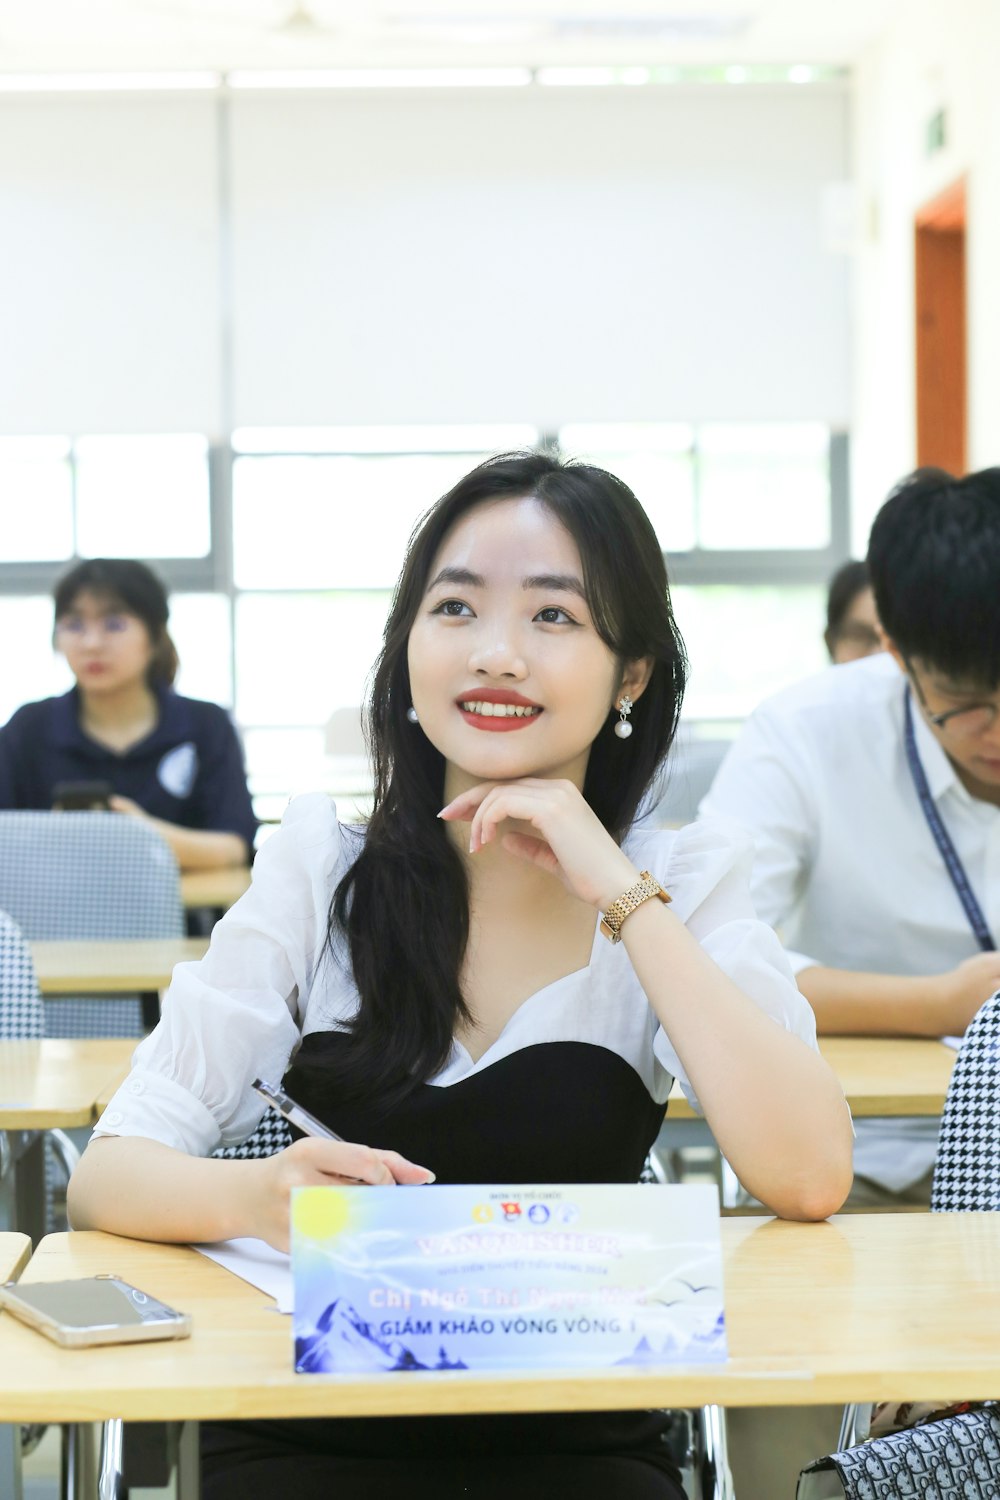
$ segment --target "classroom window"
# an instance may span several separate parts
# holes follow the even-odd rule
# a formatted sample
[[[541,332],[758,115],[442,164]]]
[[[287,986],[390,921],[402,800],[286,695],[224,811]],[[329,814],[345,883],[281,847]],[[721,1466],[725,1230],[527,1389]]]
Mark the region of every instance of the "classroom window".
[[[181,660],[175,688],[183,695],[215,702],[229,708],[233,705],[231,620],[230,600],[227,595],[176,591],[170,597],[170,618],[168,628]]]
[[[144,436],[91,436],[79,438],[75,445],[76,485],[76,544],[80,556],[160,558],[203,558],[211,551],[208,450],[207,440],[197,433]]]
[[[238,720],[247,727],[324,726],[337,708],[363,703],[367,676],[378,653],[391,597],[389,591],[351,592],[336,593],[244,593],[237,598],[235,619],[236,707]]]
[[[0,673],[0,725],[4,724],[13,712],[26,702],[67,691],[72,685],[73,679],[62,657],[54,652],[52,644],[53,607],[51,598],[46,596],[0,596],[0,640],[8,644],[3,654],[3,669]],[[15,650],[8,646],[17,642]]]
[[[0,437],[0,500],[3,512],[2,534],[0,538],[0,562],[62,561],[72,556],[74,548],[73,485],[69,439],[65,437]]]
[[[690,677],[684,705],[685,719],[741,720],[767,695],[821,668],[827,660],[822,635],[825,619],[825,588],[821,586],[769,585],[677,585],[671,590],[676,619],[685,642],[690,664]]]
[[[345,799],[364,795],[366,774],[356,725],[409,535],[424,511],[485,455],[543,445],[608,468],[635,489],[667,558],[676,612],[692,663],[685,718],[737,722],[766,694],[822,666],[825,581],[847,552],[846,442],[820,423],[590,422],[544,431],[528,425],[240,429],[214,454],[199,434],[0,438],[0,497],[24,502],[6,506],[0,549],[0,630],[18,643],[0,683],[0,724],[24,701],[67,689],[70,674],[51,648],[51,603],[45,593],[75,555],[150,557],[171,591],[171,629],[181,660],[178,691],[233,707],[244,738],[253,792],[261,815],[278,817],[290,793],[320,786]]]
[[[829,430],[820,423],[790,424],[706,424],[698,430],[698,540],[701,547],[717,549],[820,549],[830,545],[830,513]]]
[[[275,456],[240,457],[235,460],[233,480],[234,582],[239,589],[268,588],[349,589],[392,588],[400,572],[409,536],[423,513],[485,454],[468,455],[411,454]]]
[[[670,552],[685,551],[698,545],[693,428],[684,424],[648,424],[578,424],[561,427],[558,436],[559,448],[567,458],[580,458],[612,472],[630,487],[642,503],[652,523],[662,550]]]
[[[735,551],[819,552],[831,546],[831,432],[823,423],[579,424],[559,428],[558,448],[568,457],[581,457],[613,471],[630,485],[649,515],[663,550],[669,554],[716,550]]]

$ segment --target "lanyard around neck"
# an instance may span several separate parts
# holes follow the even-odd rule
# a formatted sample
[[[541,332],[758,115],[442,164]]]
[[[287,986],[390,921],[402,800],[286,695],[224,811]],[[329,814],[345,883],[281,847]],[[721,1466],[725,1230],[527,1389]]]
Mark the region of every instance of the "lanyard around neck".
[[[926,820],[977,942],[983,951],[994,951],[996,946],[963,864],[930,792],[926,774],[916,745],[910,689],[907,685],[905,696],[905,749],[910,772]]]

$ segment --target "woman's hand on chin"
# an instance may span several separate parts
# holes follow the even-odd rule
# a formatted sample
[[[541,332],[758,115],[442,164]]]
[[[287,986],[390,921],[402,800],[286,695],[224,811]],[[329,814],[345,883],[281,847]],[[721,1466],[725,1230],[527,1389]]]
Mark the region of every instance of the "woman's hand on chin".
[[[469,851],[472,856],[497,839],[505,850],[557,876],[574,896],[602,911],[638,879],[638,871],[601,823],[574,783],[565,779],[525,778],[505,783],[482,783],[455,797],[438,815],[446,821],[471,823]],[[531,831],[501,831],[506,820],[529,826]]]

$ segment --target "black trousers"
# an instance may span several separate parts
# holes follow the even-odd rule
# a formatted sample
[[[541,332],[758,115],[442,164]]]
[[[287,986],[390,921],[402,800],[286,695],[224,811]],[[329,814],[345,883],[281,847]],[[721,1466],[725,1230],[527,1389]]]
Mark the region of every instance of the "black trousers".
[[[653,1412],[552,1415],[386,1418],[202,1424],[202,1500],[271,1500],[287,1494],[297,1500],[379,1500],[394,1492],[418,1500],[549,1500],[563,1492],[577,1500],[685,1500],[679,1475],[662,1441],[663,1414]]]

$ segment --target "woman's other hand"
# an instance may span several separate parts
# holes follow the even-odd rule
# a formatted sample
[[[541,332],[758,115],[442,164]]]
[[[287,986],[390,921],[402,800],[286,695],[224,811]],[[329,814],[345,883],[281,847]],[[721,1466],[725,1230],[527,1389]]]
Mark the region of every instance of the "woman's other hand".
[[[244,1218],[249,1226],[246,1232],[257,1235],[278,1250],[288,1251],[292,1191],[297,1187],[413,1184],[418,1185],[433,1182],[435,1174],[392,1151],[376,1149],[361,1145],[306,1137],[265,1159],[246,1163]]]

